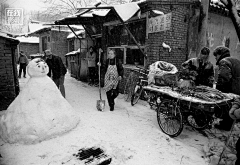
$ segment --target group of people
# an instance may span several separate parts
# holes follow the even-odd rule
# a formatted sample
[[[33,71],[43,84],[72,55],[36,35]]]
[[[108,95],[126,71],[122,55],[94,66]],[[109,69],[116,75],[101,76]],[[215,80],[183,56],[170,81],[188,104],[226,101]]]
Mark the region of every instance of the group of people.
[[[240,60],[230,56],[230,50],[226,47],[222,46],[218,46],[213,52],[213,56],[215,57],[216,61],[216,65],[218,68],[216,81],[214,78],[214,69],[213,65],[209,60],[210,49],[206,47],[202,48],[200,54],[197,58],[193,58],[188,60],[182,64],[183,69],[187,69],[196,71],[197,75],[195,81],[195,85],[203,85],[213,87],[216,82],[216,89],[217,89],[225,93],[232,93],[240,96]],[[240,119],[240,98],[236,98],[232,105],[231,109],[227,109],[225,113],[222,117],[222,120],[219,125],[215,125],[215,127],[221,130],[225,130],[227,131],[231,130],[234,120]],[[236,144],[237,156],[236,165],[240,165],[240,140],[239,138]]]
[[[183,69],[192,70],[196,72],[196,77],[194,80],[196,85],[203,85],[208,86],[213,88],[215,83],[217,89],[225,93],[232,93],[240,95],[240,60],[237,59],[230,56],[230,50],[226,47],[222,46],[218,46],[213,52],[213,56],[215,56],[216,61],[216,65],[218,68],[218,75],[216,80],[214,77],[214,69],[213,64],[209,61],[210,49],[207,47],[203,47],[200,52],[199,56],[195,58],[191,58],[182,64]],[[119,93],[119,83],[123,76],[123,67],[121,61],[116,58],[116,53],[112,48],[108,52],[108,57],[105,63],[99,61],[96,63],[97,56],[92,47],[90,49],[86,56],[87,61],[88,59],[89,75],[89,82],[94,84],[96,70],[95,69],[97,65],[102,67],[105,74],[104,81],[104,89],[105,89],[110,109],[110,111],[114,111],[115,99]],[[60,57],[53,54],[50,50],[46,50],[44,58],[49,67],[49,71],[48,76],[52,77],[53,80],[61,91],[63,96],[65,97],[64,81],[64,77],[67,71]],[[230,115],[223,115],[223,119],[220,123],[220,125],[215,126],[216,128],[229,131],[231,128],[234,120],[240,119],[240,98],[236,99],[231,108],[231,109],[226,111]],[[24,69],[26,67],[27,63],[23,54],[21,51],[19,59],[20,67],[24,72],[24,77],[26,76],[26,72]],[[237,160],[236,164],[240,164],[240,141],[239,138],[236,146],[237,152]],[[19,71],[19,76],[21,76],[21,71]]]
[[[108,53],[108,57],[106,62],[102,62],[102,60],[98,60],[98,59],[95,52],[91,46],[88,51],[86,55],[86,60],[88,61],[89,77],[89,82],[91,85],[95,83],[96,75],[96,69],[97,65],[102,67],[102,71],[105,73],[104,86],[106,93],[110,109],[111,112],[112,110],[113,112],[115,103],[114,101],[117,96],[118,96],[119,92],[119,81],[122,79],[123,75],[123,67],[121,61],[117,60],[116,56],[116,52],[113,50],[109,50]],[[49,50],[45,50],[44,52],[44,56],[43,58],[49,67],[49,71],[48,76],[52,78],[52,79],[55,83],[64,97],[65,97],[65,90],[64,83],[65,75],[67,72],[67,70],[62,60],[59,56],[55,55]],[[19,73],[19,77],[21,77],[21,73],[23,69],[24,75],[25,78],[26,76],[26,67],[28,63],[28,60],[25,54],[21,50],[18,62],[20,65]],[[103,53],[101,49],[99,49],[99,53]],[[95,62],[98,61],[97,63]]]

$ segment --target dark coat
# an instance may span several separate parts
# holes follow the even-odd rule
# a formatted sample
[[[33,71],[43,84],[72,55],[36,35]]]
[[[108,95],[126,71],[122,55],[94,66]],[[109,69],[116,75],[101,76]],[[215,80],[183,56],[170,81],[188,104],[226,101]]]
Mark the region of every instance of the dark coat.
[[[219,59],[217,62],[219,68],[218,75],[217,85],[216,88],[221,91],[227,93],[233,93],[239,95],[240,95],[240,62],[238,59],[222,54],[224,55],[223,58]]]
[[[47,59],[46,62],[47,63],[49,67],[49,71],[48,76],[51,77],[51,72],[52,74],[52,78],[55,79],[59,79],[60,77],[65,75],[67,71],[66,68],[63,63],[61,58],[58,56],[54,55],[53,54],[51,59]]]
[[[199,60],[201,59],[196,58],[192,58],[182,64],[182,66],[190,71],[196,71],[197,73],[196,79],[195,82],[196,85],[203,85],[212,87],[213,86],[214,76],[214,71],[213,64],[209,61],[208,61],[204,63]]]

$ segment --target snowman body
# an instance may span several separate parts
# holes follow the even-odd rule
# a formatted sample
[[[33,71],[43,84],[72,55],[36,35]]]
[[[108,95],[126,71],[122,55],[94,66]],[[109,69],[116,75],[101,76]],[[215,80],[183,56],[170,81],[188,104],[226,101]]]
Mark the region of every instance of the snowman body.
[[[32,144],[48,139],[52,138],[57,135],[67,132],[76,127],[79,122],[79,118],[72,107],[63,96],[55,84],[47,75],[49,69],[46,63],[39,59],[33,59],[29,64],[27,68],[28,74],[30,75],[30,79],[16,98],[10,105],[3,115],[0,118],[0,136],[5,142],[12,143]]]

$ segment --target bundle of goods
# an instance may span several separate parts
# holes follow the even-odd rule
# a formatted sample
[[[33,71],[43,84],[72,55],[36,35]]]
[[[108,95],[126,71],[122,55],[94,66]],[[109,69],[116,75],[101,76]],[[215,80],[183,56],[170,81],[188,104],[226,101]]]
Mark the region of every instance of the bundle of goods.
[[[185,88],[179,88],[177,89],[181,94],[195,97],[200,99],[203,100],[211,102],[216,102],[214,101],[233,99],[230,96],[216,89],[210,88],[212,87],[204,86],[197,86],[194,88],[189,89]]]
[[[195,88],[195,84],[196,76],[198,75],[196,71],[192,70],[184,69],[183,70],[179,72],[179,76],[177,77],[181,80],[179,80],[177,86],[180,88]]]
[[[153,84],[161,86],[164,85],[170,86],[175,84],[176,83],[178,78],[177,79],[177,75],[178,69],[173,64],[165,62],[166,61],[156,61],[156,62],[150,65],[149,68],[148,80],[148,84]]]

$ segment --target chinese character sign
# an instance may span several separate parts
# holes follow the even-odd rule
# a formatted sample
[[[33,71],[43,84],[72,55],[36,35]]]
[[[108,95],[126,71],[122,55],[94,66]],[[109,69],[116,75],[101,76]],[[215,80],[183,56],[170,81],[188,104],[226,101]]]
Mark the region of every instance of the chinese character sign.
[[[5,9],[6,25],[22,25],[23,23],[23,9],[21,8],[7,8]]]
[[[171,24],[172,13],[168,13],[170,14],[167,14],[155,17],[149,19],[148,29],[148,33],[152,33],[168,30],[170,30]]]

